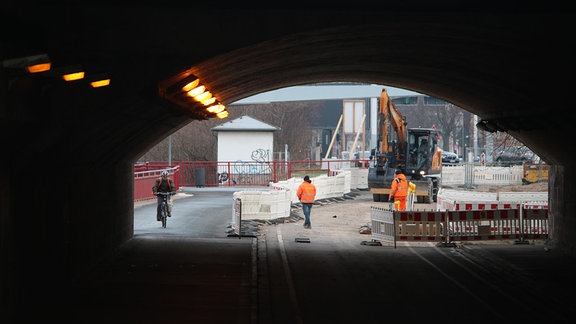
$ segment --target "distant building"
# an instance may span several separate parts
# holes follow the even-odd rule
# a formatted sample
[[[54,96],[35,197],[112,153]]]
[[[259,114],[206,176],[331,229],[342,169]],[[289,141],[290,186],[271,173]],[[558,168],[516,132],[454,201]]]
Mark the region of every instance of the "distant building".
[[[274,145],[274,133],[280,129],[249,116],[243,116],[241,117],[212,128],[211,131],[217,134],[217,161],[236,162],[268,162],[273,160]]]
[[[401,114],[406,117],[408,128],[419,127],[429,128],[433,126],[438,127],[437,120],[422,112],[445,107],[450,104],[441,99],[403,89],[378,85],[347,82],[323,83],[289,87],[263,93],[243,99],[233,104],[253,104],[277,102],[304,101],[321,101],[319,118],[311,125],[314,132],[310,147],[310,156],[312,160],[322,160],[325,156],[329,158],[348,159],[352,152],[369,151],[378,145],[378,138],[377,121],[379,109],[379,98],[381,90],[385,87]],[[464,110],[456,130],[451,130],[450,134],[443,138],[446,150],[452,151],[454,147],[458,147],[457,153],[462,156],[473,155],[479,155],[481,149],[492,151],[491,146],[483,134],[479,134],[475,126],[476,116]],[[338,123],[341,116],[343,120],[337,131]],[[336,131],[338,136],[333,136]]]
[[[350,151],[358,152],[363,151],[369,151],[377,146],[377,121],[379,109],[379,98],[375,97],[364,98],[331,99],[321,100],[320,117],[313,123],[312,127],[315,132],[315,141],[321,149],[315,151],[316,155],[314,159],[323,159],[328,151],[330,149],[329,157],[350,159]],[[409,127],[433,127],[431,119],[429,125],[420,123],[417,118],[422,109],[437,107],[444,107],[447,103],[442,100],[419,94],[415,94],[399,97],[391,97],[399,111],[405,116]],[[329,147],[341,115],[343,119],[333,144],[331,148]]]

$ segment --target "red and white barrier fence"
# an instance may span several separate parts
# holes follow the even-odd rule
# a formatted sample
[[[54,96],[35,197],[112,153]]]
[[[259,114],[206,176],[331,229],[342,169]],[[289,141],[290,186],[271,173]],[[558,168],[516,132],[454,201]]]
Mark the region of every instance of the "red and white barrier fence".
[[[546,239],[548,235],[548,209],[535,209],[523,204],[514,204],[512,208],[487,210],[481,209],[474,210],[430,211],[397,211],[371,206],[372,240],[388,242],[405,241],[434,241],[441,242],[491,240],[507,240]]]

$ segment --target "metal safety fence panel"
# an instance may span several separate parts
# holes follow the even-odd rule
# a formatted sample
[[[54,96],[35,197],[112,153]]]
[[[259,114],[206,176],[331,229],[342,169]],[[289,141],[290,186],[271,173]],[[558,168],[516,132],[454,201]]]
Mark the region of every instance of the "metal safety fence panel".
[[[443,229],[443,223],[445,219],[445,214],[443,213],[431,211],[394,211],[395,227],[395,234],[397,239],[401,241],[437,241],[439,242],[444,240]]]
[[[521,223],[519,209],[507,209],[505,210],[480,210],[450,211],[446,212],[448,217],[448,234],[447,241],[498,240],[521,239]]]
[[[522,227],[522,239],[547,239],[549,234],[548,230],[549,228],[548,213],[548,209],[530,208],[533,206],[529,205],[524,205],[525,208],[521,209]]]
[[[393,211],[379,207],[371,206],[371,232],[372,240],[378,241],[396,247],[395,233],[394,216]]]
[[[395,245],[397,241],[449,242],[460,241],[505,240],[548,239],[548,209],[533,209],[530,205],[518,204],[517,208],[485,210],[422,211],[395,211],[390,209],[371,207],[372,239],[378,241],[391,242]]]

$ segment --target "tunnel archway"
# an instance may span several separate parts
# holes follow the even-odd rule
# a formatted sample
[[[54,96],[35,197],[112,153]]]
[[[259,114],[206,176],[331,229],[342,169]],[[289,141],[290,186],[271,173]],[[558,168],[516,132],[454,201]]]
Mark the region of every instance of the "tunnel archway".
[[[53,286],[86,271],[106,258],[131,237],[133,206],[132,196],[133,164],[136,158],[163,138],[195,118],[188,110],[197,107],[170,103],[158,96],[158,85],[187,69],[207,83],[219,100],[226,104],[260,92],[306,83],[336,81],[368,82],[409,89],[450,102],[481,117],[488,127],[508,132],[522,141],[553,166],[550,174],[552,230],[555,245],[572,252],[576,250],[576,222],[571,212],[575,206],[569,198],[574,192],[575,167],[565,140],[572,138],[571,105],[552,96],[571,94],[571,83],[557,77],[559,72],[571,76],[574,70],[573,50],[568,42],[575,23],[573,12],[530,8],[520,12],[505,10],[434,10],[410,11],[403,7],[372,7],[343,11],[204,10],[201,15],[193,8],[172,6],[110,7],[91,5],[86,6],[22,8],[10,2],[2,14],[2,28],[9,31],[15,25],[30,26],[21,34],[5,33],[0,40],[2,61],[42,53],[48,54],[56,67],[81,64],[94,73],[103,71],[113,76],[111,86],[95,91],[79,84],[65,84],[53,75],[29,76],[3,64],[0,75],[2,86],[0,94],[3,138],[8,157],[0,162],[2,226],[1,262],[12,266],[2,268],[3,295],[11,295],[18,287]],[[32,261],[57,265],[41,277],[33,276]],[[187,31],[192,26],[203,26],[202,45],[191,41]],[[36,279],[32,282],[10,281],[16,273]],[[21,206],[26,206],[26,217],[22,217]],[[109,196],[122,197],[111,202]]]

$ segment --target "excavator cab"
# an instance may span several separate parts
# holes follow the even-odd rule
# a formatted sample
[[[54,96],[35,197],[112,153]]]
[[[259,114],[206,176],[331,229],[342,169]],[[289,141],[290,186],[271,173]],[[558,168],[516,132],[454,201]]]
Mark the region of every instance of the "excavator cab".
[[[425,128],[408,129],[408,138],[407,136],[408,147],[407,158],[405,170],[407,176],[410,175],[413,179],[418,180],[426,176],[438,174],[442,171],[437,164],[441,162],[441,138],[437,130]],[[438,161],[438,152],[440,152],[439,161]]]

